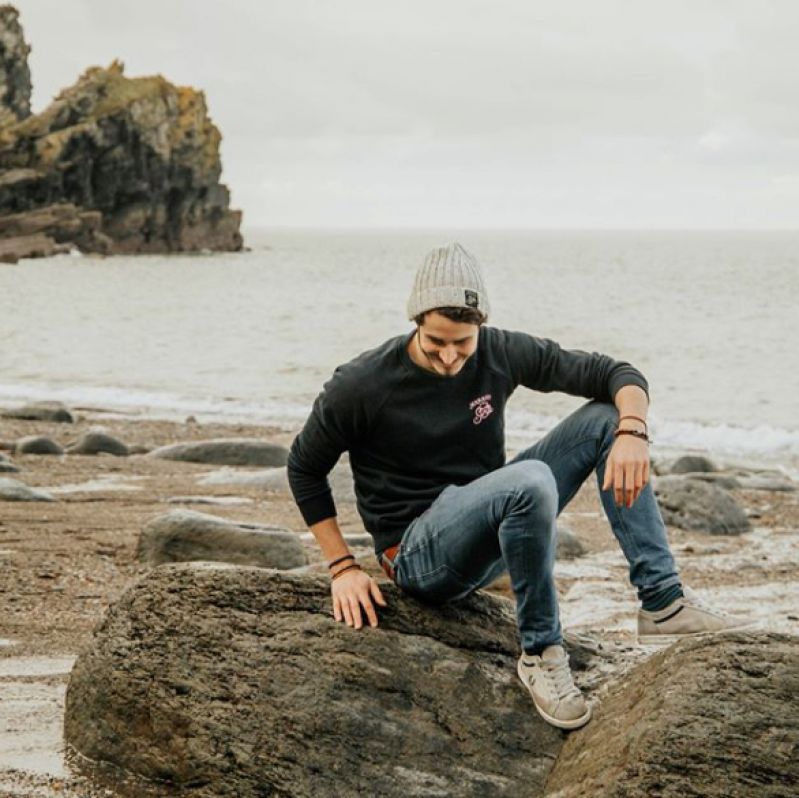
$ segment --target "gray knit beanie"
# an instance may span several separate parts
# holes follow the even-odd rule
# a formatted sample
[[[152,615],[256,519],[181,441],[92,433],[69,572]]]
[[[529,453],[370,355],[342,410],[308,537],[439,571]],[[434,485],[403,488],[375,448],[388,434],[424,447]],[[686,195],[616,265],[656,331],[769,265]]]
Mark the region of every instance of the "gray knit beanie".
[[[477,309],[487,316],[490,308],[480,268],[475,258],[459,243],[455,242],[438,247],[427,254],[423,264],[416,273],[414,284],[407,306],[408,319],[412,320],[419,314],[440,307],[460,307]]]

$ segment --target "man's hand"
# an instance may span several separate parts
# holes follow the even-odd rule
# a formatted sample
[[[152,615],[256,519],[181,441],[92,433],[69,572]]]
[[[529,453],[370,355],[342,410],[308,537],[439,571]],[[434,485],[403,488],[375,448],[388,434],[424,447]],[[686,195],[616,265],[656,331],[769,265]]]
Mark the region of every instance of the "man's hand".
[[[620,435],[616,439],[608,456],[605,466],[605,473],[602,490],[613,488],[616,505],[630,507],[638,497],[649,479],[650,465],[648,447],[645,441],[630,435]]]
[[[361,605],[371,626],[375,628],[378,624],[377,616],[373,601],[383,607],[387,605],[375,580],[363,571],[359,569],[351,569],[331,582],[331,592],[333,604],[333,614],[336,621],[344,620],[350,626],[360,630],[362,624]]]

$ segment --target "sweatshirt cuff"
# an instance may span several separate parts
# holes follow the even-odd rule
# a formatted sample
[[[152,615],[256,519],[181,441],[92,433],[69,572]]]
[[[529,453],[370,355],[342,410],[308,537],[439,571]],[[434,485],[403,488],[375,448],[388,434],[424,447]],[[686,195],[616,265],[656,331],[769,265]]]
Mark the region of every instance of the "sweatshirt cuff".
[[[307,526],[311,526],[323,520],[337,515],[335,505],[332,497],[332,493],[330,491],[299,503],[298,507]]]
[[[616,393],[623,387],[630,385],[635,385],[641,388],[649,398],[648,384],[645,378],[638,371],[627,371],[616,375],[613,375],[609,383],[609,391],[612,399],[615,400]]]

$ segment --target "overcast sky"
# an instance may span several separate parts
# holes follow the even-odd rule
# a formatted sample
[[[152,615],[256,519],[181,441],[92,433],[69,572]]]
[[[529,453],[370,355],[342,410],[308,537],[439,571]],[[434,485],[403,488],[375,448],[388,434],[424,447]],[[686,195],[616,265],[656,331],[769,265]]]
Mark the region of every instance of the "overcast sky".
[[[129,76],[156,74],[205,90],[212,118],[223,132],[223,176],[248,225],[349,227],[650,228],[796,228],[799,215],[799,4],[793,0],[574,0],[570,2],[435,0],[101,0],[20,0],[16,3],[30,45],[34,111],[41,109],[88,66],[122,59]]]

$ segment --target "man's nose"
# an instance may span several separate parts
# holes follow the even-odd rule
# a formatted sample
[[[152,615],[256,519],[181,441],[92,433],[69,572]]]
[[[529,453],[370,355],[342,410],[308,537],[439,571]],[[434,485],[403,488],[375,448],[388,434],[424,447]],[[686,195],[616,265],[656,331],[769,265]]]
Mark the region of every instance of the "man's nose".
[[[456,361],[457,355],[457,351],[453,348],[448,347],[441,350],[440,356],[445,365],[450,365]]]

